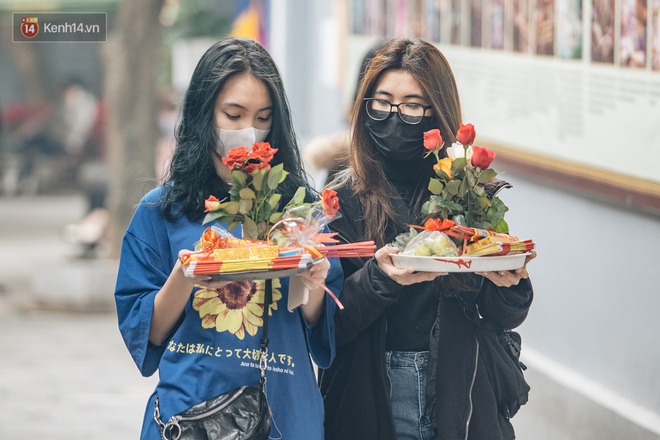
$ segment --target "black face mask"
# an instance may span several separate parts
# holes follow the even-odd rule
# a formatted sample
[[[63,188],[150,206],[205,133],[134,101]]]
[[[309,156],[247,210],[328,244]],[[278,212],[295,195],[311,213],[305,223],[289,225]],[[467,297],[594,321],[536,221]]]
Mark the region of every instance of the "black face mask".
[[[368,120],[365,125],[379,152],[389,161],[416,162],[422,162],[425,151],[423,145],[423,133],[432,128],[432,117],[424,117],[420,123],[413,125],[403,122],[398,115],[391,114],[388,118],[382,121]]]

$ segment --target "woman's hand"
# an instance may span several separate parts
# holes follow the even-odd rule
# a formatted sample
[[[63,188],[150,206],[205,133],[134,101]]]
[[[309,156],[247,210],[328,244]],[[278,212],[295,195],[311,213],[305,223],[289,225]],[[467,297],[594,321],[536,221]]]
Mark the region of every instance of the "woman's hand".
[[[432,280],[439,276],[446,275],[448,274],[445,272],[414,272],[414,269],[409,268],[405,269],[395,267],[392,260],[391,255],[398,252],[398,249],[388,246],[384,246],[376,251],[375,258],[380,269],[387,275],[399,284],[404,285],[409,285]]]
[[[191,277],[187,277],[193,282],[194,287],[202,287],[211,290],[218,289],[227,285],[231,283],[231,281],[226,281],[214,280],[212,277],[204,275],[196,275]]]
[[[528,262],[537,257],[536,251],[532,250],[525,260],[523,267],[513,271],[502,271],[480,272],[476,273],[483,276],[491,281],[496,285],[500,287],[509,287],[518,284],[522,278],[527,279],[529,275],[526,268]]]
[[[314,281],[324,285],[330,267],[330,263],[327,258],[325,258],[319,262],[314,264],[307,270],[299,274],[302,280],[305,287],[311,291],[320,288]]]
[[[209,289],[217,289],[225,286],[231,283],[230,281],[220,281],[214,280],[211,276],[207,275],[197,275],[189,276],[185,274],[186,266],[180,263],[181,257],[192,252],[188,250],[180,250],[178,256],[179,254],[179,260],[177,263],[185,277],[194,285],[192,286],[203,287]]]
[[[325,258],[319,262],[314,264],[307,270],[299,274],[302,281],[305,286],[309,291],[309,295],[307,303],[301,306],[302,313],[306,320],[312,327],[315,326],[319,319],[324,306],[324,299],[325,291],[323,287],[330,267],[330,262]],[[317,283],[321,283],[320,287]]]

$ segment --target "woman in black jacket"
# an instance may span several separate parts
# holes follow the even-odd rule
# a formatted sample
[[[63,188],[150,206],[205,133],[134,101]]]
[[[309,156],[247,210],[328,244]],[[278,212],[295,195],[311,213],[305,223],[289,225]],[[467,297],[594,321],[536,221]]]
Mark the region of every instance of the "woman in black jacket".
[[[454,142],[462,118],[459,97],[451,68],[438,49],[422,40],[394,39],[387,43],[371,62],[360,89],[353,113],[349,167],[332,182],[342,202],[342,217],[329,225],[343,241],[352,242],[374,239],[380,248],[373,259],[342,259],[346,279],[342,295],[344,310],[335,314],[337,355],[329,370],[321,370],[319,380],[326,410],[325,430],[327,440],[374,439],[509,440],[515,437],[509,418],[500,411],[477,344],[474,327],[467,315],[475,311],[498,328],[511,329],[524,322],[534,294],[525,267],[514,271],[461,274],[418,273],[394,267],[390,255],[395,249],[385,245],[407,229],[407,224],[422,224],[421,204],[429,198],[428,183],[433,172],[434,156],[424,157],[423,132],[437,127],[449,145]],[[390,115],[383,120],[375,120],[369,114],[372,98],[378,99],[380,107],[390,105]]]

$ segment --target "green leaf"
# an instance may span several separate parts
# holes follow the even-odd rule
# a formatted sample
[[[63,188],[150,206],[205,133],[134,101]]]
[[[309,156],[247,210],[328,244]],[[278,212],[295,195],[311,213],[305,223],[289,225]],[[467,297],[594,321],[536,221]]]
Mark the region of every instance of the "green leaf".
[[[284,209],[284,211],[285,211],[294,207],[299,206],[303,203],[306,194],[306,190],[305,187],[299,186],[294,195],[290,201],[287,204]]]
[[[256,224],[253,220],[248,217],[244,217],[243,222],[243,238],[251,238],[255,239],[258,238],[258,229]]]
[[[477,196],[481,196],[480,197],[485,195],[485,191],[483,187],[479,186],[475,186],[473,189],[473,191]]]
[[[221,207],[225,210],[223,211],[227,214],[233,215],[238,213],[239,211],[240,206],[238,202],[234,201],[232,202],[228,202],[224,204],[221,204]]]
[[[431,195],[429,198],[430,201],[432,201],[436,203],[440,201],[441,200],[445,200],[445,198],[441,195]]]
[[[452,175],[456,176],[464,170],[466,165],[466,161],[465,158],[456,158],[452,163],[451,167],[451,171]]]
[[[440,200],[438,203],[439,206],[446,209],[453,211],[461,212],[464,210],[463,206],[455,202],[448,200]]]
[[[279,194],[272,194],[268,201],[268,204],[272,210],[277,208],[281,198],[281,195]]]
[[[494,230],[495,232],[508,234],[509,232],[509,228],[507,223],[503,218],[499,223],[494,226]]]
[[[497,175],[497,174],[494,170],[489,168],[481,172],[478,179],[479,183],[486,183],[492,181]]]
[[[494,197],[491,201],[493,208],[498,211],[497,212],[503,216],[505,215],[503,214],[509,210],[509,209],[501,200],[499,197]]]
[[[245,215],[250,212],[253,206],[253,201],[250,199],[241,199],[239,203],[239,210],[238,212],[244,215]]]
[[[239,223],[239,222],[235,220],[228,224],[227,231],[230,232],[234,231],[238,225]]]
[[[279,184],[283,179],[283,175],[284,171],[283,168],[283,164],[279,164],[273,167],[272,167],[268,174],[267,180],[267,184],[268,188],[275,190]]]
[[[498,198],[496,197],[491,201],[492,205],[488,211],[486,217],[489,222],[495,225],[499,224],[503,219],[506,212],[509,208]]]
[[[439,168],[438,167],[435,171],[436,176],[438,176],[442,181],[446,181],[445,182],[450,180],[450,177],[443,171]]]
[[[265,220],[269,218],[273,211],[273,209],[268,204],[264,204],[260,213],[260,218]]]
[[[270,215],[269,220],[268,218],[269,223],[273,224],[280,220],[282,218],[283,214],[282,212],[277,212]]]
[[[262,189],[264,178],[267,172],[267,169],[263,168],[263,169],[256,170],[252,175],[252,185],[256,191],[261,191]]]
[[[447,191],[452,195],[457,195],[459,192],[460,186],[462,182],[461,180],[454,179],[450,181],[449,181],[447,185],[446,186]]]
[[[461,180],[461,182],[457,193],[460,197],[464,198],[466,194],[468,191],[468,182],[465,180]]]
[[[467,226],[467,222],[464,215],[462,214],[457,214],[459,215],[455,215],[452,219],[455,223],[462,225]]]
[[[421,210],[422,214],[427,215],[431,215],[435,214],[440,211],[440,208],[438,204],[437,197],[434,200],[434,196],[432,196],[429,201],[427,201],[422,205]]]
[[[485,209],[491,206],[491,202],[490,201],[487,197],[483,196],[478,198],[478,206],[483,209]]]
[[[247,175],[245,172],[238,170],[234,170],[231,172],[232,180],[232,181],[235,187],[243,187],[245,184],[247,180]]]
[[[428,187],[429,191],[433,194],[440,194],[444,188],[444,187],[443,183],[439,180],[437,179],[431,178]]]
[[[217,219],[219,222],[228,224],[235,220],[235,216],[233,215],[226,215]]]
[[[219,218],[225,214],[225,213],[218,211],[213,212],[207,213],[202,222],[202,225],[204,225]]]
[[[240,190],[239,195],[241,199],[256,199],[256,195],[252,189],[246,187]]]
[[[472,172],[469,172],[468,171],[466,180],[471,187],[473,187],[476,185],[477,181],[476,177],[475,176]]]
[[[485,221],[481,223],[480,223],[478,227],[484,229],[489,230],[493,230],[493,225],[489,222]]]

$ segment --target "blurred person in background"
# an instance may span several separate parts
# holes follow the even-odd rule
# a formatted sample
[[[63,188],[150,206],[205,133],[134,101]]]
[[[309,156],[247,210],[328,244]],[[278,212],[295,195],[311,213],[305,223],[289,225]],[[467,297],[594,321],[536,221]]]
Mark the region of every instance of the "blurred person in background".
[[[343,309],[335,314],[337,355],[331,367],[318,372],[326,413],[325,438],[332,440],[372,439],[509,440],[514,439],[514,430],[508,416],[501,411],[486,369],[489,360],[480,355],[474,325],[466,313],[477,308],[481,315],[500,328],[513,329],[525,320],[534,295],[526,267],[513,271],[455,274],[420,272],[395,267],[390,256],[397,249],[387,246],[400,233],[408,231],[410,224],[423,224],[422,204],[431,196],[428,185],[436,161],[431,154],[424,157],[423,132],[437,127],[448,145],[455,142],[462,115],[455,79],[447,60],[435,46],[422,40],[399,38],[388,42],[372,59],[363,79],[353,111],[349,167],[338,174],[329,186],[336,189],[341,202],[341,217],[329,225],[343,241],[374,240],[380,248],[373,259],[342,259],[345,280],[342,295]]]
[[[70,243],[80,245],[82,249],[78,258],[95,258],[103,256],[106,250],[105,242],[110,220],[110,213],[106,204],[110,181],[108,165],[103,159],[95,161],[88,161],[81,167],[79,179],[81,188],[84,192],[87,204],[86,214],[77,222],[65,225],[62,232],[63,238]],[[154,166],[155,178],[159,185],[163,183],[174,149],[174,134],[176,119],[176,104],[170,90],[166,90],[160,93],[158,122],[160,134],[160,138],[155,149],[155,162]]]
[[[81,164],[90,158],[98,156],[101,140],[98,130],[101,122],[99,102],[79,78],[72,77],[61,86],[56,104],[52,107],[45,107],[25,120],[14,131],[14,149],[19,161],[17,168],[14,173],[14,182],[6,182],[4,191],[16,194],[35,194],[43,183],[40,179],[40,164],[46,161],[46,166],[57,170],[59,183],[69,184],[76,181]]]
[[[165,183],[147,194],[140,203],[123,239],[115,296],[121,334],[141,373],[148,377],[158,371],[159,382],[146,407],[141,438],[145,440],[161,440],[159,424],[155,420],[156,398],[162,423],[194,405],[242,386],[255,385],[259,380],[258,360],[251,356],[260,349],[264,313],[270,313],[268,350],[272,357],[268,362],[266,394],[272,411],[271,437],[292,440],[319,439],[323,437],[323,403],[316,381],[312,360],[319,366],[328,367],[334,356],[334,312],[337,305],[310,279],[326,284],[335,293],[341,292],[342,274],[339,262],[326,260],[300,275],[310,283],[309,301],[292,312],[286,311],[289,277],[273,281],[273,303],[264,306],[264,281],[216,281],[204,276],[186,277],[179,256],[197,242],[208,225],[203,225],[205,200],[212,194],[221,200],[229,197],[231,174],[222,159],[230,149],[266,141],[276,150],[270,165],[283,164],[288,176],[278,187],[284,207],[300,186],[309,188],[298,149],[289,106],[278,69],[265,49],[252,39],[228,38],[215,44],[205,52],[195,69],[183,101],[176,133],[176,147]],[[179,350],[181,346],[198,347],[194,350]],[[312,201],[311,188],[305,199]]]

